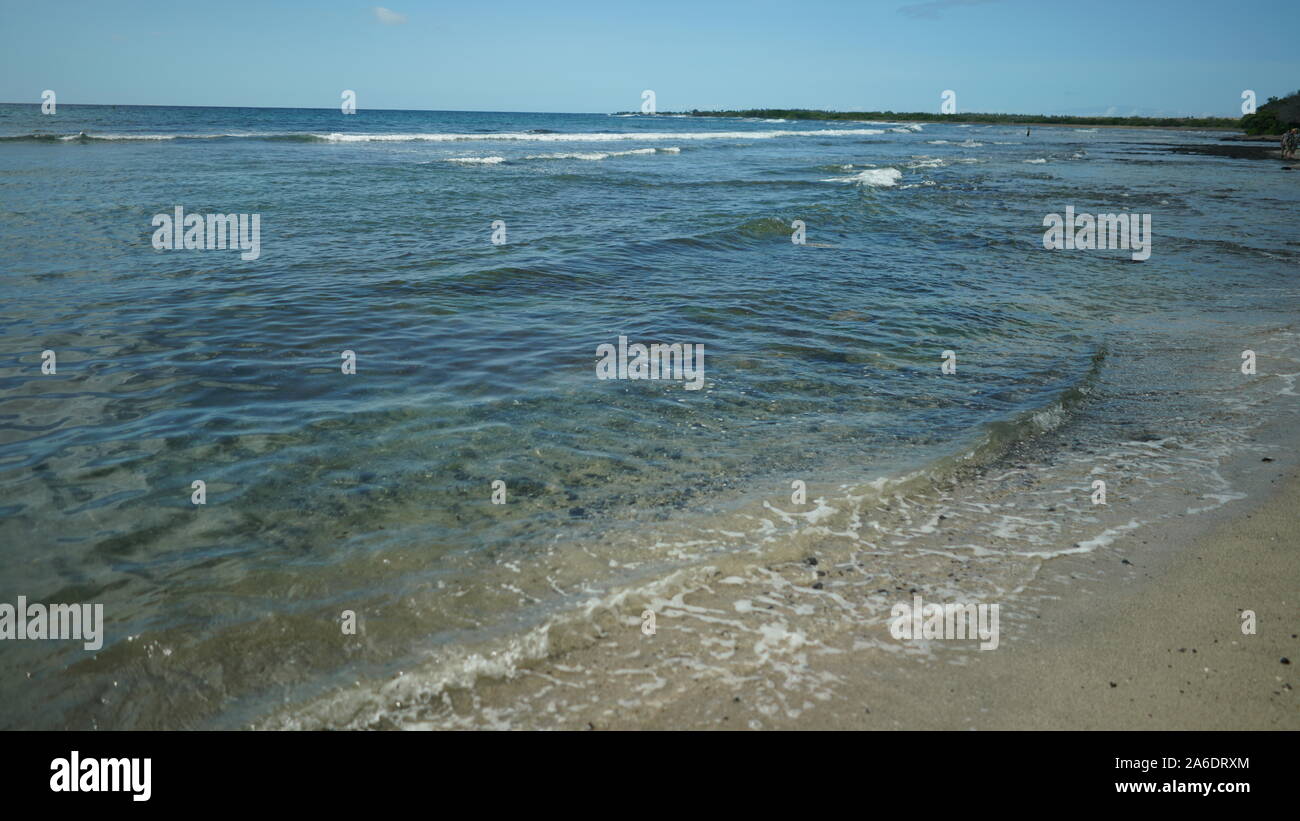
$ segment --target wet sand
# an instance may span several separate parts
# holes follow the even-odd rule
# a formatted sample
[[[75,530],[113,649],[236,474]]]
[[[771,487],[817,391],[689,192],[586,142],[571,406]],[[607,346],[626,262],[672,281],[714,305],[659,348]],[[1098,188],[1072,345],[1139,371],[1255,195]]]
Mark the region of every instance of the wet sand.
[[[1227,506],[1210,529],[1193,519],[1133,547],[1131,572],[1119,585],[1091,580],[1089,570],[1098,557],[1064,557],[1056,570],[1071,575],[1071,589],[1042,607],[1034,629],[1004,640],[1000,650],[965,657],[967,664],[901,671],[858,688],[864,712],[856,724],[864,728],[965,729],[1300,729],[1300,707],[1297,703],[1295,665],[1300,648],[1300,536],[1296,512],[1300,507],[1300,471],[1293,465],[1281,470],[1275,463],[1260,463],[1259,472],[1276,491],[1256,508]],[[1259,619],[1255,635],[1243,635],[1241,613],[1252,609]],[[823,721],[812,715],[808,727],[843,727],[842,721]],[[1048,581],[1037,592],[1052,596],[1054,583]]]

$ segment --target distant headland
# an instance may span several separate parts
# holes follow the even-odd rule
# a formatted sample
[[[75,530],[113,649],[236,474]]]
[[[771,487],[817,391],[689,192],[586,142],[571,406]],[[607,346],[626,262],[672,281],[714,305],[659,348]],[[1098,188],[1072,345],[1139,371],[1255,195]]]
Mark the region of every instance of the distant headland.
[[[1248,135],[1278,135],[1294,127],[1300,127],[1300,89],[1284,97],[1271,97],[1252,114],[1242,117],[1240,126]]]
[[[831,121],[873,121],[1060,126],[1147,127],[1240,130],[1250,134],[1279,134],[1291,127],[1300,125],[1300,91],[1283,98],[1272,97],[1254,113],[1240,118],[1214,117],[1144,117],[1047,115],[988,113],[939,114],[928,112],[862,111],[838,111],[807,109],[693,110],[677,112],[660,112],[659,115]],[[615,112],[626,115],[640,112]]]

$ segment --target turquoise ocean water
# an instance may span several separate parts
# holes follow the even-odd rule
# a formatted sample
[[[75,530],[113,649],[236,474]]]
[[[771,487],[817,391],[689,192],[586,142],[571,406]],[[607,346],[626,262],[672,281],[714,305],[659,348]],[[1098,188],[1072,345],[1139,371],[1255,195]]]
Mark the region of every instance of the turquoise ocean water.
[[[1289,401],[1295,375],[1266,357],[1295,345],[1298,189],[1273,164],[1173,153],[1168,146],[1215,143],[1217,134],[1143,130],[861,123],[563,114],[63,106],[51,117],[30,105],[1,105],[0,119],[0,601],[103,602],[105,647],[89,654],[74,642],[16,642],[0,649],[0,727],[241,727],[437,659],[458,659],[458,687],[498,671],[469,664],[592,599],[757,543],[725,522],[748,520],[775,546],[785,523],[757,512],[804,480],[812,499],[964,461],[1002,458],[1010,445],[1073,426],[1060,454],[1131,441],[1187,441],[1194,450],[1262,411],[1235,388],[1241,349],[1259,349],[1271,400]],[[1069,206],[1080,212],[1152,214],[1153,253],[1045,251],[1042,219]],[[617,340],[704,345],[704,384],[596,379],[597,347]],[[261,255],[245,261],[236,250],[155,250],[153,218],[180,207],[188,213],[258,214]],[[1162,467],[1169,482],[1196,483],[1192,463]],[[340,637],[342,611],[360,613],[363,635]],[[206,505],[191,504],[193,481],[206,483]],[[41,373],[44,350],[56,352],[57,372]],[[939,370],[946,350],[956,353],[957,374]],[[355,352],[356,374],[342,373],[342,351]],[[803,221],[807,244],[792,244],[793,221]],[[505,482],[506,504],[492,504],[495,481]],[[351,713],[309,725],[349,725]]]

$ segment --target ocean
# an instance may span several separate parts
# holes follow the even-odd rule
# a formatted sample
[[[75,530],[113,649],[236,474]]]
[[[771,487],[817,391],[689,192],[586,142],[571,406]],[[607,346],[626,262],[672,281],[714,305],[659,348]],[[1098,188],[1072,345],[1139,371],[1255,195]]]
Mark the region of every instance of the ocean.
[[[1120,549],[1128,535],[1243,498],[1218,469],[1234,453],[1268,453],[1270,424],[1293,419],[1300,366],[1298,188],[1275,163],[1172,152],[1218,142],[1218,133],[1136,129],[806,121],[629,115],[93,106],[0,105],[0,601],[102,603],[104,644],[92,652],[76,641],[13,641],[0,648],[0,728],[11,729],[550,727],[663,699],[682,670],[790,716],[835,696],[835,685],[803,669],[801,653],[892,653],[875,634],[895,600],[921,586],[931,597],[999,601],[1014,622],[1018,594],[1059,555]],[[1044,247],[1045,218],[1067,212],[1149,216],[1149,252]],[[599,350],[624,345],[701,345],[696,378],[601,378]],[[158,225],[182,213],[256,215],[258,249],[179,247]],[[625,672],[650,639],[655,661]],[[726,638],[684,629],[723,621]],[[647,610],[660,618],[652,640],[643,629]]]

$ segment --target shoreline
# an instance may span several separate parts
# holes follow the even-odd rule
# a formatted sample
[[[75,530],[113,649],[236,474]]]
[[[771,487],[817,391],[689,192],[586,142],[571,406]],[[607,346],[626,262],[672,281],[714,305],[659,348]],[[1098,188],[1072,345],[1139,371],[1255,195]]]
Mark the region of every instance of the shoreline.
[[[1300,544],[1294,513],[1300,506],[1300,470],[1291,447],[1263,462],[1257,456],[1240,458],[1224,471],[1251,491],[1250,497],[1210,513],[1186,516],[1159,528],[1143,528],[1120,542],[1121,556],[1099,552],[1055,557],[1023,591],[1031,605],[1020,620],[1003,618],[1000,651],[981,652],[961,641],[914,655],[898,641],[864,665],[862,656],[807,653],[798,674],[837,681],[836,694],[815,705],[807,700],[793,716],[760,708],[703,678],[676,688],[652,709],[632,709],[585,727],[591,730],[1300,730],[1295,668],[1300,656]],[[595,648],[551,661],[557,670],[586,662]],[[1256,612],[1257,634],[1242,634],[1242,610]],[[561,720],[555,729],[579,729]]]
[[[1299,435],[1285,413],[1251,435],[1251,444],[1219,465],[1225,481],[1245,495],[1212,509],[1190,510],[1132,530],[1120,526],[1113,546],[1077,552],[1063,535],[1031,580],[992,599],[1003,603],[999,648],[982,653],[973,642],[895,641],[882,623],[851,628],[852,648],[840,641],[841,605],[860,597],[841,586],[859,573],[813,537],[800,542],[812,558],[757,566],[761,587],[743,586],[723,568],[703,568],[692,584],[669,578],[659,592],[591,603],[598,627],[580,647],[553,633],[546,658],[523,664],[506,679],[442,693],[450,713],[435,721],[402,724],[405,729],[520,727],[576,730],[701,729],[734,730],[1300,729],[1294,670],[1300,647],[1300,538],[1294,525],[1300,501]],[[898,584],[878,608],[920,591],[927,601],[944,601],[943,568],[927,576],[875,553],[884,585]],[[640,636],[636,617],[648,606],[660,614],[657,637]],[[1257,634],[1242,634],[1243,610],[1257,614]],[[729,659],[752,654],[759,663],[734,667]],[[694,659],[686,647],[708,650]]]
[[[1143,429],[1103,474],[1116,476],[1114,496],[1082,529],[1062,528],[1036,551],[982,559],[988,521],[968,518],[971,507],[1011,508],[1022,523],[1062,510],[1055,490],[1086,487],[1067,458],[1064,487],[1048,475],[1066,442],[1077,444],[1079,422],[1021,443],[949,488],[884,498],[834,522],[821,499],[807,514],[766,507],[777,518],[803,518],[807,526],[783,540],[780,550],[747,549],[577,603],[580,617],[527,633],[520,641],[461,658],[438,670],[399,674],[374,691],[341,693],[250,725],[259,728],[636,730],[640,729],[922,729],[1300,729],[1292,663],[1300,653],[1300,536],[1292,534],[1300,495],[1300,433],[1284,405],[1214,464],[1214,484],[1186,480],[1128,499],[1126,458],[1161,458],[1162,445]],[[987,602],[1001,605],[998,647],[981,652],[973,641],[901,641],[891,637],[885,614],[918,592],[927,602]],[[1241,633],[1242,610],[1257,614],[1257,635]],[[657,614],[657,634],[643,634],[645,611]],[[863,536],[844,541],[850,521],[859,522]],[[1087,467],[1102,468],[1088,448]],[[1026,559],[1042,556],[1026,576]],[[1098,449],[1124,450],[1115,440]]]
[[[1223,323],[1199,309],[1188,318],[1200,329],[1194,342],[1171,330],[1135,341],[1127,330],[1114,332],[1096,379],[1068,393],[1091,396],[1076,411],[1045,405],[1030,417],[1043,428],[991,459],[954,458],[961,470],[895,495],[903,475],[818,487],[798,504],[764,488],[762,510],[729,510],[700,529],[661,530],[633,561],[659,556],[691,562],[609,587],[562,584],[555,591],[572,599],[560,619],[489,645],[450,648],[393,677],[285,709],[260,726],[389,729],[716,729],[1299,728],[1287,674],[1300,646],[1276,625],[1300,623],[1296,591],[1286,584],[1300,576],[1295,550],[1277,556],[1251,529],[1257,517],[1284,534],[1300,495],[1292,387],[1282,385],[1300,365],[1273,318],[1248,314]],[[928,602],[995,602],[1003,609],[998,649],[981,653],[969,642],[896,641],[885,622],[892,606],[919,593]],[[1235,358],[1241,339],[1277,358],[1269,382],[1215,378],[1166,383],[1165,372],[1214,373],[1225,350]],[[1087,500],[1091,476],[1106,476],[1114,494],[1105,508]],[[1242,636],[1239,617],[1246,608],[1259,614],[1260,634]],[[1174,352],[1158,368],[1148,363],[1147,346]],[[645,613],[657,616],[657,634],[643,633]],[[695,551],[706,538],[726,549]]]
[[[616,596],[589,605],[598,629],[576,645],[562,633],[538,638],[549,649],[541,659],[516,659],[517,668],[505,677],[409,691],[400,676],[383,689],[388,699],[433,698],[447,709],[438,720],[362,723],[372,729],[760,730],[1125,730],[1300,730],[1294,667],[1300,655],[1300,550],[1294,511],[1300,508],[1300,465],[1295,434],[1282,419],[1267,438],[1251,437],[1265,449],[1248,449],[1222,464],[1222,473],[1247,496],[1206,512],[1184,514],[1123,534],[1110,549],[1072,552],[1064,539],[1031,580],[1004,599],[999,647],[983,653],[970,642],[909,642],[893,640],[884,625],[858,625],[851,653],[823,641],[828,618],[837,618],[833,580],[855,574],[810,541],[803,544],[823,561],[786,561],[760,569],[769,592],[719,608],[735,582],[711,567],[672,575],[657,594]],[[767,658],[768,672],[738,669],[726,674],[681,652],[686,645],[707,647],[715,660],[750,652]],[[913,576],[890,576],[903,586],[887,600],[908,599],[908,579],[928,601],[943,601],[942,589]],[[660,614],[657,638],[642,637],[637,616],[648,606]],[[755,616],[767,626],[729,634],[729,625]],[[1257,614],[1257,634],[1242,634],[1243,610]],[[477,665],[511,661],[493,654],[479,658]]]
[[[1103,123],[1088,122],[1085,117],[1079,122],[1020,121],[957,120],[937,116],[933,119],[921,119],[908,115],[902,118],[885,116],[886,112],[880,112],[881,116],[850,118],[784,117],[785,122],[867,123],[876,122],[994,126],[1011,128],[1026,127],[1059,128],[1091,128],[1233,132],[1241,134],[1241,139],[1247,140],[1264,138],[1277,139],[1265,135],[1254,137],[1245,134],[1242,128],[1234,126],[1129,124]],[[746,120],[761,119],[757,115],[718,113],[662,112],[654,114],[641,114],[637,112],[612,112],[610,116],[667,117],[683,117],[695,119],[723,119]]]

